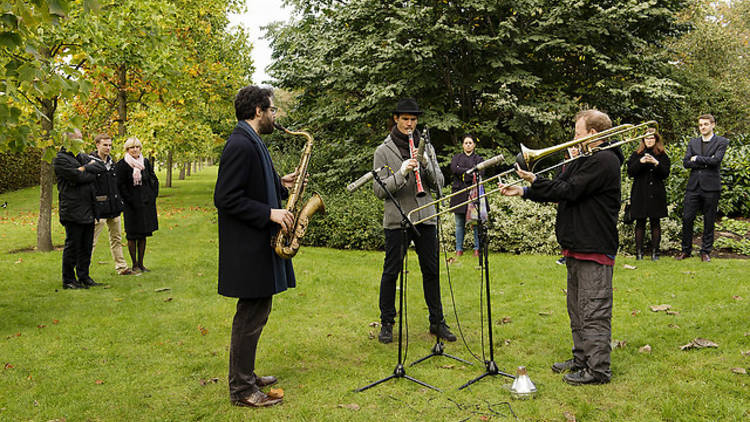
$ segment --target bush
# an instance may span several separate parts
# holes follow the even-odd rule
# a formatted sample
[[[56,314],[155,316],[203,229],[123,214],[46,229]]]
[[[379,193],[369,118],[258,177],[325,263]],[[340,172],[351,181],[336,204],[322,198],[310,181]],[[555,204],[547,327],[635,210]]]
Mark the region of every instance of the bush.
[[[39,184],[40,170],[41,151],[37,149],[30,149],[22,153],[6,153],[0,152],[0,193],[19,189]]]
[[[303,239],[303,245],[322,246],[343,249],[352,249],[371,250],[384,248],[384,236],[382,224],[383,212],[383,202],[377,199],[369,188],[364,187],[351,194],[345,192],[323,196],[327,214],[322,215],[316,214],[309,225],[307,233]]]

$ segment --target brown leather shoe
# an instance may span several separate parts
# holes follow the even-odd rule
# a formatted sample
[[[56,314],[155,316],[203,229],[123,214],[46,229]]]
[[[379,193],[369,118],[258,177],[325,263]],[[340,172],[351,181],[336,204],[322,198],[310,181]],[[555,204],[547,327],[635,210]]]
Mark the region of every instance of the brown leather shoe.
[[[690,254],[683,252],[682,252],[676,256],[675,257],[676,260],[682,260],[690,257]]]
[[[709,254],[705,253],[701,253],[701,261],[704,262],[710,262],[711,260]]]
[[[232,404],[236,406],[245,407],[266,407],[275,405],[281,403],[283,399],[281,398],[272,398],[260,391],[256,391],[249,396],[245,398],[238,400],[233,401]]]
[[[276,377],[272,376],[267,376],[257,377],[256,375],[256,385],[259,387],[264,387],[269,386],[274,384],[278,381]]]

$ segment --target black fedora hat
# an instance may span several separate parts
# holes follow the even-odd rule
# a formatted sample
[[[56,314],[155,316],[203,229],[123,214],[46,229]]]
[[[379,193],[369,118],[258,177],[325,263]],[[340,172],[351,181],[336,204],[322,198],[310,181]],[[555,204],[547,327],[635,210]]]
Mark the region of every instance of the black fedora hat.
[[[423,114],[423,111],[420,110],[415,99],[411,98],[406,98],[399,100],[395,110],[392,111],[393,114],[411,114],[417,116]]]

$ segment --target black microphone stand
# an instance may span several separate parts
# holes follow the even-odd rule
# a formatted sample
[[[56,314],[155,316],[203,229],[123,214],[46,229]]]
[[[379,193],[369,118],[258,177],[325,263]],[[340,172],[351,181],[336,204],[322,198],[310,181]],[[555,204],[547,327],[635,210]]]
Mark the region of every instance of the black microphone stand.
[[[404,378],[421,385],[442,393],[440,389],[407,375],[403,363],[402,347],[403,309],[404,285],[406,269],[402,261],[402,266],[399,281],[399,289],[398,348],[398,353],[397,364],[392,374],[382,379],[355,390],[355,392],[361,392],[391,379]],[[420,235],[417,229],[404,212],[399,203],[388,190],[383,182],[373,169],[372,173],[375,180],[383,189],[396,207],[402,217],[401,225],[402,229],[401,255],[402,259],[406,256],[409,238],[407,229],[411,229],[417,238]]]
[[[505,372],[500,371],[494,360],[493,328],[491,314],[491,299],[489,269],[489,239],[486,226],[483,222],[481,216],[481,200],[478,187],[481,185],[481,175],[477,172],[477,189],[476,208],[478,215],[477,221],[480,240],[480,247],[479,264],[482,271],[482,276],[485,281],[487,301],[487,314],[489,342],[490,359],[484,362],[486,369],[485,373],[461,386],[459,390],[463,389],[489,375],[500,375],[515,379],[515,376]],[[488,201],[485,201],[487,205],[487,220],[489,221],[490,212]]]
[[[471,365],[472,363],[458,357],[445,353],[445,346],[440,337],[436,334],[436,342],[432,348],[431,353],[413,362],[409,365],[410,367],[415,365],[432,357],[439,356],[443,356],[449,358]],[[436,204],[436,213],[440,213],[440,200],[442,200],[442,187],[438,182],[437,187],[437,195],[438,201]],[[433,175],[440,170],[435,169],[431,156],[428,160],[428,165],[430,166],[430,170]],[[430,145],[429,136],[429,130],[426,126],[422,142],[423,141]],[[438,230],[436,242],[441,238],[441,234]],[[438,223],[438,229],[441,230],[441,225]],[[440,249],[438,245],[438,255]],[[425,151],[429,151],[426,147]]]

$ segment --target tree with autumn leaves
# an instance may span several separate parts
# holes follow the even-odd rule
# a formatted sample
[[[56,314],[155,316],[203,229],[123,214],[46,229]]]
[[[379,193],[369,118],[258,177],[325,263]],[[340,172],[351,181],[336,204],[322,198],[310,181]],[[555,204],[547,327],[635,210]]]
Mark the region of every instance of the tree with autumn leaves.
[[[228,28],[228,13],[241,10],[242,4],[235,0],[210,0],[199,2],[180,0],[35,0],[25,1],[17,0],[0,8],[0,117],[5,123],[0,129],[0,150],[19,151],[34,147],[43,149],[40,177],[41,191],[39,221],[37,229],[37,249],[44,251],[51,250],[51,211],[54,176],[49,162],[61,145],[75,151],[93,147],[67,141],[61,134],[73,127],[81,128],[87,136],[102,131],[111,132],[120,143],[128,135],[137,135],[144,141],[145,153],[163,159],[176,155],[193,158],[212,149],[233,124],[230,100],[238,88],[248,83],[253,65],[246,53],[250,48],[243,28]]]

